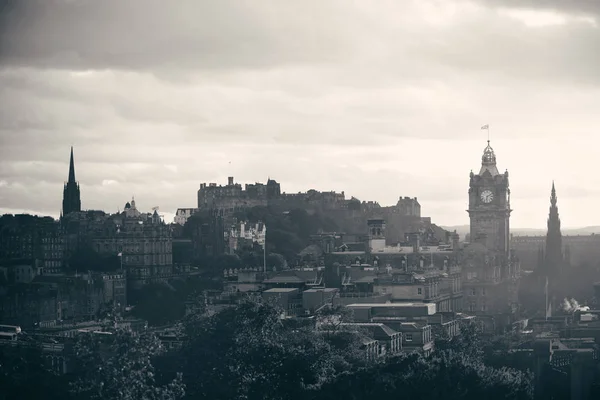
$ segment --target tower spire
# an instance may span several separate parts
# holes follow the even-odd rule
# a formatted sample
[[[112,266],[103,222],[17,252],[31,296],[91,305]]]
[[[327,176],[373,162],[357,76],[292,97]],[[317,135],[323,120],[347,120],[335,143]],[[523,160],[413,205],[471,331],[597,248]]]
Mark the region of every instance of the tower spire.
[[[81,211],[80,190],[79,186],[75,179],[75,172],[73,151],[73,147],[71,146],[70,156],[69,173],[67,182],[64,186],[63,195],[62,211],[62,215],[65,216],[72,212],[77,212]]]
[[[546,274],[550,276],[551,282],[559,274],[562,267],[563,260],[562,251],[562,244],[561,223],[558,212],[556,191],[554,181],[553,182],[551,192],[549,214],[547,224],[548,229],[546,239],[546,247],[545,262]]]
[[[70,157],[70,164],[69,169],[68,182],[70,183],[74,183],[76,182],[75,175],[74,158],[73,153],[73,146],[71,146]]]

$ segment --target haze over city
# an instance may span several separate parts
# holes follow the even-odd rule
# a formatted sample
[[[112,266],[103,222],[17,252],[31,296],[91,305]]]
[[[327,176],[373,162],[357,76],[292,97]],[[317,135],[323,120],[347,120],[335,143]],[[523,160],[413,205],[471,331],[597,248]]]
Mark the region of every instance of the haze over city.
[[[178,207],[195,207],[197,189],[202,182],[226,183],[228,175],[245,184],[275,178],[287,193],[311,189],[344,191],[346,196],[394,205],[399,196],[418,197],[424,215],[441,225],[468,225],[467,198],[469,171],[478,172],[488,133],[479,127],[488,123],[499,169],[510,173],[512,215],[511,228],[545,228],[552,180],[556,183],[560,215],[565,228],[600,224],[600,216],[593,214],[600,199],[600,177],[596,172],[599,83],[598,30],[600,3],[548,1],[539,6],[533,1],[380,1],[376,3],[327,0],[295,2],[181,1],[165,4],[156,0],[106,1],[22,0],[2,14],[0,93],[0,213],[26,212],[59,216],[63,183],[66,179],[70,146],[74,146],[83,207],[114,212],[134,195],[140,209],[148,210],[157,205],[168,220]]]

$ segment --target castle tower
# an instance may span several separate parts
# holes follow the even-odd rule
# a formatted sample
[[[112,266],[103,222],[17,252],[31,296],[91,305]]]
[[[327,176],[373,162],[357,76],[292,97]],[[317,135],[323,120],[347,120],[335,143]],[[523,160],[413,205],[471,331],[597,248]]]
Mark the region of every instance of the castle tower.
[[[73,151],[73,147],[71,147],[70,160],[68,179],[64,186],[63,195],[62,211],[62,215],[65,216],[73,212],[77,212],[81,211],[80,189],[79,185],[76,181],[75,176],[75,172]]]
[[[563,263],[561,226],[558,210],[556,192],[554,182],[552,184],[550,202],[549,215],[547,223],[548,229],[546,237],[545,256],[544,267],[543,274],[553,280],[559,276],[561,272]]]
[[[497,168],[495,154],[488,139],[488,143],[483,153],[480,172],[476,175],[471,172],[469,187],[469,207],[468,211],[470,219],[470,241],[483,244],[488,250],[509,257],[510,231],[509,223],[511,211],[510,206],[510,194],[508,172],[500,174]]]

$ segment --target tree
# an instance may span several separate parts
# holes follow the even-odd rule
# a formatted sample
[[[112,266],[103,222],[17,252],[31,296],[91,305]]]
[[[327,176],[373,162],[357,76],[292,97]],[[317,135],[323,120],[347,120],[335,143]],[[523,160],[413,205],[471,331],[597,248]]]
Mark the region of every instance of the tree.
[[[234,255],[224,254],[218,256],[214,258],[213,264],[209,267],[210,275],[214,277],[222,277],[225,270],[233,269],[239,269],[243,267],[243,262],[238,255]]]
[[[508,369],[495,369],[487,367],[477,360],[452,350],[436,352],[428,358],[418,353],[402,354],[388,358],[385,362],[377,364],[350,374],[341,375],[334,381],[324,386],[314,399],[342,398],[363,399],[373,398],[384,399],[410,398],[411,400],[440,399],[530,399],[532,395],[531,375]]]
[[[321,231],[337,231],[338,227],[334,220],[326,216],[319,212],[309,213],[306,210],[299,208],[284,211],[275,207],[263,207],[261,206],[238,212],[234,216],[239,220],[244,220],[254,223],[261,221],[265,223],[267,227],[267,236],[266,240],[268,253],[278,253],[282,255],[290,265],[295,263],[297,254],[311,243],[310,236],[316,234]]]
[[[101,255],[97,252],[89,245],[84,244],[77,249],[69,259],[68,265],[71,271],[89,271],[87,270],[102,272],[109,272],[118,270],[121,266],[121,261],[117,254],[105,256]]]
[[[281,310],[257,299],[248,298],[240,304],[208,317],[194,319],[185,323],[188,342],[180,354],[184,359],[184,378],[190,398],[221,399],[243,398],[248,399],[302,399],[316,391],[349,364],[342,363],[346,356],[345,349],[337,349],[330,345],[320,333],[314,330],[313,326],[284,324],[280,318]]]
[[[270,253],[267,258],[267,265],[270,270],[275,270],[280,271],[287,268],[287,262],[284,256],[280,254],[276,253]]]
[[[477,323],[471,322],[465,322],[460,327],[460,335],[450,338],[446,335],[442,335],[436,336],[435,348],[439,351],[446,351],[450,350],[461,353],[478,360],[482,360],[484,352],[484,344],[482,340],[482,329]]]
[[[166,325],[182,318],[185,313],[185,293],[178,292],[173,288],[163,283],[152,283],[139,290],[137,303],[133,311],[134,315],[147,321],[149,325],[156,326]]]
[[[109,336],[91,333],[79,334],[75,346],[75,372],[71,386],[71,393],[76,399],[129,400],[139,399],[152,400],[173,400],[182,398],[184,394],[184,388],[180,375],[168,384],[163,386],[157,385],[155,381],[154,367],[151,360],[163,350],[159,340],[153,334],[144,334],[140,335],[124,330],[118,330]]]
[[[317,328],[332,333],[339,331],[341,324],[353,322],[353,313],[352,309],[340,305],[336,306],[327,303],[316,311],[315,316]]]
[[[64,399],[68,397],[68,392],[66,383],[64,377],[54,374],[48,367],[48,363],[44,360],[41,347],[35,345],[15,346],[5,345],[0,347],[0,400],[37,399]]]

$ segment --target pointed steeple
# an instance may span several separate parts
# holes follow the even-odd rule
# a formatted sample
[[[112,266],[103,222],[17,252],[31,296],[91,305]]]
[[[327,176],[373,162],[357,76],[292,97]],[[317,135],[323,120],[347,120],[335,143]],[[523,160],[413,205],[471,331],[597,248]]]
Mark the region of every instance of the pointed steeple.
[[[77,212],[81,211],[80,190],[79,186],[75,179],[75,171],[73,151],[73,147],[71,147],[68,179],[69,180],[65,183],[63,193],[62,212],[62,216],[66,216],[72,212]]]
[[[557,278],[562,268],[563,264],[562,244],[561,223],[558,212],[556,191],[554,182],[553,181],[551,190],[549,214],[547,223],[548,229],[546,237],[545,268],[545,274],[551,278]]]
[[[556,191],[554,182],[553,180],[550,199],[550,205],[548,223],[548,232],[553,231],[557,232],[560,236],[560,221],[558,212],[557,201]]]
[[[75,177],[74,156],[73,155],[73,146],[71,146],[70,159],[69,173],[68,178],[68,182],[70,183],[74,183],[76,182]]]

